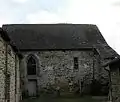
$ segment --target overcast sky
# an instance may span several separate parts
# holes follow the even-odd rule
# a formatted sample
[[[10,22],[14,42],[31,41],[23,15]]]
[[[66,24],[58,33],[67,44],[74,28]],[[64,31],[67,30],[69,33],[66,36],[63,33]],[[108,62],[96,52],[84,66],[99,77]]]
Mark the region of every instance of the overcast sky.
[[[96,24],[110,46],[114,49],[120,54],[120,0],[0,0],[0,26],[2,26],[2,24],[11,24],[15,23],[19,24],[24,23],[30,23],[28,24],[35,23],[61,23],[88,24]]]

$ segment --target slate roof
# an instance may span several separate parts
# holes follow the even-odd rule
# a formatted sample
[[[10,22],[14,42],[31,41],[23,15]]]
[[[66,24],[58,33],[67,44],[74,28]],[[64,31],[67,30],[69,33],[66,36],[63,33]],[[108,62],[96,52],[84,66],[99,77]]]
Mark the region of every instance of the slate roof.
[[[84,24],[10,24],[8,25],[3,25],[3,27],[2,28],[7,32],[13,43],[15,43],[17,47],[21,50],[27,50],[27,49],[31,50],[35,50],[56,49],[70,49],[91,48],[95,47],[97,49],[101,56],[106,57],[116,56],[117,54],[106,42],[96,25]]]

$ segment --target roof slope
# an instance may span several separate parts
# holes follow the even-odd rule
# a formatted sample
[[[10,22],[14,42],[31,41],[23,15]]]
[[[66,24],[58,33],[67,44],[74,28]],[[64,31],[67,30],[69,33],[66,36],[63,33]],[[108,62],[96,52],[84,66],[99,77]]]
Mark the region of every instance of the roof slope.
[[[31,50],[40,49],[38,50],[47,49],[74,49],[83,48],[87,48],[95,46],[101,53],[101,51],[105,53],[105,52],[103,48],[106,48],[103,46],[105,46],[109,47],[96,25],[82,24],[12,24],[10,25],[3,25],[2,29],[3,28],[7,32],[9,36],[19,49],[23,50],[24,49],[33,49]],[[114,54],[112,49],[112,54],[110,51],[108,57],[109,56],[111,56],[111,54],[115,55],[116,51]],[[111,51],[111,48],[106,49],[108,50]]]

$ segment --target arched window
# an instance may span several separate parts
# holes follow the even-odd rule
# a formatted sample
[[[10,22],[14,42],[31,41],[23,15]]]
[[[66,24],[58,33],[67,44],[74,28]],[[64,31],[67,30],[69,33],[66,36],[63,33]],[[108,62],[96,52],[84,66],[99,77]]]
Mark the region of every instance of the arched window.
[[[30,75],[36,75],[36,61],[33,56],[30,56],[27,63],[27,74]]]

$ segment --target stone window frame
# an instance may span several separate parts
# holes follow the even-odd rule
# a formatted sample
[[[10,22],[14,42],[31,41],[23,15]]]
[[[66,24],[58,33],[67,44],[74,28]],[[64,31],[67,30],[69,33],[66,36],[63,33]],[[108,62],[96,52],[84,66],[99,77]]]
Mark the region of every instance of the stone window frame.
[[[74,69],[78,69],[79,67],[79,59],[78,61],[79,58],[78,57],[74,57],[74,63],[73,61],[74,65]]]
[[[29,54],[27,57],[26,65],[27,69],[26,67],[27,71],[27,75],[36,75],[37,74],[37,70],[38,62],[36,56],[33,54]],[[34,66],[35,64],[35,73],[29,74],[28,73],[28,61],[30,58],[34,58],[33,59],[35,62]],[[33,64],[32,63],[32,65],[33,65]]]

